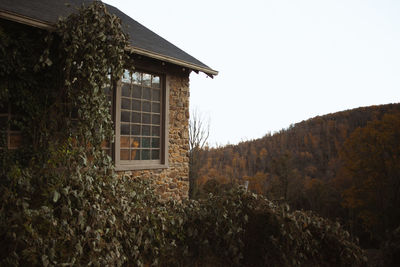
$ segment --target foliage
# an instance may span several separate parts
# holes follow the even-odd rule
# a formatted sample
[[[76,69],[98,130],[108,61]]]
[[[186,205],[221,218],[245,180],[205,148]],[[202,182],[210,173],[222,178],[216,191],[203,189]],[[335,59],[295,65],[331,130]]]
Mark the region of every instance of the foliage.
[[[39,151],[43,150],[40,146],[47,141],[48,128],[54,128],[54,124],[49,120],[51,103],[55,100],[53,84],[45,82],[51,80],[56,85],[58,80],[51,77],[57,77],[55,68],[35,68],[41,57],[43,49],[47,47],[45,40],[47,33],[41,30],[2,20],[0,20],[0,109],[2,113],[10,108],[15,115],[9,122],[0,121],[0,146],[3,147],[6,142],[6,136],[4,136],[3,127],[10,127],[11,129],[21,131],[24,142],[22,149],[16,152],[2,150],[0,153],[0,159],[4,166],[9,166],[11,158],[16,159],[20,162],[26,163],[31,157],[34,151]]]
[[[195,248],[196,253],[212,265],[247,266],[363,266],[366,260],[360,248],[351,241],[349,233],[343,230],[338,222],[333,223],[310,212],[298,211],[290,212],[288,204],[276,205],[262,196],[247,192],[240,187],[220,184],[214,180],[209,180],[201,190],[198,209],[190,209],[190,228],[185,232],[191,234],[193,225],[197,225],[200,232],[194,239],[190,239],[185,243],[192,244],[191,249]],[[200,211],[202,220],[198,219]],[[223,241],[229,238],[229,243]],[[202,243],[205,238],[207,243]]]
[[[192,206],[188,212],[189,228],[184,232],[190,235],[186,243],[190,245],[190,251],[194,251],[202,258],[214,258],[230,266],[362,266],[365,262],[362,252],[355,244],[350,241],[349,234],[341,228],[340,223],[334,223],[308,212],[296,211],[290,213],[288,205],[277,206],[262,196],[247,192],[235,186],[229,189],[225,185],[221,190],[214,184],[212,190],[220,192],[216,195],[210,194],[199,199],[198,206]],[[197,235],[191,237],[193,230]]]
[[[345,111],[316,117],[293,125],[274,134],[266,134],[263,138],[242,142],[237,145],[232,145],[211,149],[204,149],[199,158],[201,168],[199,174],[202,181],[220,175],[228,177],[233,176],[233,180],[242,180],[244,176],[253,177],[258,171],[269,175],[274,172],[274,162],[280,158],[289,157],[289,168],[296,170],[304,177],[315,178],[322,180],[330,180],[336,177],[338,169],[339,152],[343,144],[353,131],[359,127],[365,127],[369,121],[382,119],[383,114],[400,112],[400,104],[387,104],[389,105],[374,106]],[[209,170],[216,170],[217,174],[209,175]]]
[[[394,129],[398,126],[398,122],[392,121],[391,126],[374,128],[377,122],[384,121],[386,116],[399,117],[400,104],[389,104],[355,109],[316,117],[293,125],[272,135],[268,134],[262,138],[223,147],[201,150],[198,157],[199,173],[198,182],[201,187],[210,179],[216,179],[219,183],[236,184],[245,184],[247,181],[249,190],[263,195],[277,202],[285,202],[295,209],[312,210],[324,217],[334,220],[339,219],[351,233],[354,238],[359,237],[364,247],[378,247],[380,242],[384,237],[384,229],[378,229],[376,224],[372,228],[363,223],[364,218],[382,218],[372,212],[372,208],[380,203],[386,206],[378,210],[386,216],[393,218],[386,229],[390,231],[398,224],[400,219],[395,217],[398,204],[398,189],[399,175],[394,166],[400,166],[396,161],[400,150],[395,141]],[[373,199],[365,195],[367,183],[360,170],[368,165],[364,172],[375,172],[377,179],[390,175],[391,194],[382,193],[383,200],[371,204],[367,201],[362,201],[365,208],[363,216],[355,209],[350,209],[347,200],[356,200],[356,204],[364,198]],[[363,166],[358,165],[359,170],[353,173],[346,171],[343,165],[345,161],[357,163],[363,154],[368,161],[364,160]],[[370,132],[373,136],[367,140],[357,138],[353,132],[362,133]],[[347,149],[349,153],[347,161],[340,151]],[[364,147],[365,152],[370,149],[368,153],[357,153]],[[357,173],[357,179],[353,181],[352,175]],[[347,141],[350,137],[354,141]],[[358,180],[358,184],[352,183]]]
[[[115,216],[111,203],[119,185],[114,177],[111,159],[101,150],[101,143],[112,138],[112,123],[109,111],[110,105],[103,92],[104,86],[110,85],[109,73],[119,78],[126,58],[125,49],[128,40],[122,31],[119,19],[106,11],[103,4],[97,2],[59,22],[54,34],[7,22],[2,22],[1,49],[8,64],[1,71],[1,106],[7,106],[11,103],[17,107],[11,107],[19,121],[18,125],[24,139],[20,149],[16,150],[1,149],[1,188],[2,194],[0,234],[4,243],[1,261],[7,265],[22,264],[46,265],[69,264],[120,264],[125,260],[120,258],[121,244],[116,241],[120,225],[114,224]]]
[[[392,232],[398,225],[400,221],[400,212],[398,208],[400,203],[400,113],[386,114],[381,120],[368,123],[366,127],[356,129],[346,141],[340,154],[343,164],[339,178],[342,182],[343,196],[343,205],[353,211],[366,230],[377,239],[383,239],[386,231]]]
[[[234,187],[228,190],[221,190],[218,195],[210,194],[198,201],[190,200],[180,203],[159,201],[147,182],[122,178],[101,186],[103,192],[96,197],[108,200],[95,202],[86,196],[79,195],[79,190],[63,189],[59,195],[55,194],[42,206],[35,208],[31,206],[34,201],[25,197],[21,197],[21,193],[31,187],[29,179],[16,173],[14,179],[18,179],[13,188],[18,194],[7,193],[2,200],[8,205],[2,207],[9,212],[7,217],[2,216],[2,230],[7,225],[12,227],[2,234],[4,253],[2,257],[2,264],[41,264],[49,266],[68,263],[76,265],[100,265],[128,263],[139,266],[149,263],[159,266],[225,265],[234,266],[301,266],[305,265],[322,266],[362,266],[365,262],[362,252],[349,238],[349,234],[343,230],[338,223],[333,223],[312,214],[298,211],[290,212],[287,205],[277,206],[261,196],[246,192],[240,188]],[[66,210],[78,208],[71,202],[90,202],[94,207],[82,206],[82,210]]]
[[[90,152],[101,151],[101,143],[105,140],[110,140],[112,133],[112,123],[110,111],[110,105],[103,92],[103,87],[111,85],[111,77],[117,80],[121,77],[124,65],[127,60],[125,49],[127,45],[127,37],[123,32],[120,23],[120,19],[108,13],[104,5],[96,3],[76,13],[71,14],[67,20],[60,21],[57,26],[57,34],[62,37],[59,48],[62,65],[64,85],[63,91],[67,93],[66,102],[71,105],[70,110],[77,109],[77,123],[74,127],[75,146],[81,147]],[[85,149],[89,145],[92,149]],[[93,154],[94,160],[98,158]]]
[[[0,238],[1,242],[0,265],[11,266],[39,265],[50,266],[92,265],[97,266],[145,265],[166,266],[212,265],[253,266],[257,265],[286,266],[312,265],[329,266],[361,266],[364,262],[361,250],[349,240],[349,236],[340,226],[309,213],[289,211],[287,206],[277,206],[262,197],[234,187],[208,194],[198,200],[187,200],[182,203],[160,201],[150,185],[150,181],[134,180],[127,177],[117,177],[113,170],[111,159],[101,149],[102,141],[112,139],[112,128],[108,102],[102,88],[115,82],[108,77],[120,77],[124,65],[129,64],[125,51],[127,37],[122,32],[119,19],[109,14],[100,2],[95,3],[60,22],[55,33],[48,35],[45,42],[39,38],[46,36],[44,32],[14,24],[1,25],[1,46],[2,60],[8,64],[1,67],[1,105],[16,103],[19,111],[17,123],[25,139],[19,150],[2,149],[0,177]],[[20,33],[22,27],[25,34],[19,39],[14,32]]]

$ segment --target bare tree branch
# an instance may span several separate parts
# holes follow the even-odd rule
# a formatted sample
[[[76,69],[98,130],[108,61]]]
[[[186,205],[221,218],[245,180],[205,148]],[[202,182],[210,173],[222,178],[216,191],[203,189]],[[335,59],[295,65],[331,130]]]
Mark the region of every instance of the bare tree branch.
[[[196,181],[198,177],[199,167],[200,166],[199,161],[199,156],[200,150],[204,148],[207,143],[209,136],[209,131],[210,127],[209,120],[205,121],[203,116],[199,112],[197,109],[191,111],[189,122],[189,196],[193,196],[194,188],[196,185]]]

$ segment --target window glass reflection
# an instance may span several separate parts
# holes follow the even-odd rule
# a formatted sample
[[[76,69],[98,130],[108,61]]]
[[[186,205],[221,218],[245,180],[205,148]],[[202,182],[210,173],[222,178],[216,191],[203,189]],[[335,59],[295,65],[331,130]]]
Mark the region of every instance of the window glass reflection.
[[[155,88],[160,88],[160,77],[158,76],[153,76],[152,79],[152,87]]]
[[[137,72],[133,72],[132,75],[132,83],[135,84],[141,84],[141,73]]]
[[[122,82],[125,83],[130,83],[131,81],[130,74],[128,70],[124,70],[123,76],[122,78]]]
[[[143,74],[142,81],[142,85],[147,87],[151,87],[151,75],[149,74]]]

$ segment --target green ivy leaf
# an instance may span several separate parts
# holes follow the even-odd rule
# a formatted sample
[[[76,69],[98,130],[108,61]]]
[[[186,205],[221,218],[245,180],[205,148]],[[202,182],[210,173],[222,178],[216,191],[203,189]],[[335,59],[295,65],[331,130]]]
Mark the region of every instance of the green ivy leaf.
[[[60,194],[58,191],[54,191],[53,194],[53,202],[55,203],[59,200],[61,195]]]

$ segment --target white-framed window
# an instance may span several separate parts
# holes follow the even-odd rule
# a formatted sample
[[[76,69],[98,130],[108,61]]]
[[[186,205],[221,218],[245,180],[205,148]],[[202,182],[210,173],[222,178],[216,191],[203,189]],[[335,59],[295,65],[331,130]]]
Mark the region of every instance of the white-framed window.
[[[167,98],[166,77],[162,74],[153,73],[142,71],[136,71],[130,72],[126,69],[121,80],[117,85],[114,96],[115,98],[114,108],[115,132],[115,143],[113,151],[113,156],[117,170],[126,170],[143,169],[162,168],[167,167]]]

